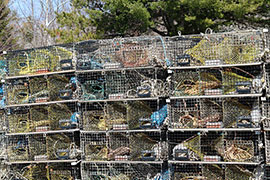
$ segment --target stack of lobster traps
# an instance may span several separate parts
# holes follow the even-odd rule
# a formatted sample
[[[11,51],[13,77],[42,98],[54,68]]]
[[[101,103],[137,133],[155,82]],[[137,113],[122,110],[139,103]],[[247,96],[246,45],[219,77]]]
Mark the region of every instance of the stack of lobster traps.
[[[168,101],[168,114],[169,118],[168,129],[168,154],[171,179],[177,180],[192,179],[263,179],[263,170],[261,164],[264,160],[263,155],[263,145],[266,138],[264,138],[261,129],[261,123],[267,124],[268,120],[263,120],[266,108],[261,105],[261,101],[265,93],[265,88],[268,83],[265,62],[267,55],[267,50],[265,45],[266,39],[266,31],[240,31],[229,33],[208,33],[197,36],[184,36],[180,37],[185,41],[184,49],[176,62],[173,62],[168,71],[170,78],[170,97]]]
[[[5,60],[0,60],[0,180],[68,180],[98,180],[102,179],[127,180],[194,180],[198,179],[211,180],[253,180],[270,179],[270,66],[269,59],[270,37],[267,30],[252,30],[221,33],[214,33],[210,31],[196,35],[181,35],[174,37],[137,37],[96,40],[24,50],[5,52]]]
[[[8,175],[10,179],[70,179],[74,178],[76,173],[79,173],[79,166],[71,166],[71,163],[76,163],[80,159],[79,134],[79,124],[80,116],[77,106],[77,80],[75,72],[76,63],[73,44],[66,44],[39,48],[7,52],[6,56],[6,62],[5,89],[4,94],[6,98],[5,114],[6,130],[6,148],[7,162],[9,171]]]
[[[167,105],[165,99],[169,94],[169,83],[166,81],[167,73],[164,69],[167,64],[164,59],[164,39],[153,37],[138,37],[134,38],[124,38],[108,40],[90,41],[82,42],[78,44],[77,66],[78,90],[79,99],[78,104],[81,114],[80,129],[81,127],[81,139],[82,163],[81,167],[82,173],[82,179],[153,179],[162,178],[167,171],[163,170],[163,162],[167,157],[167,152],[166,133],[161,129],[166,125],[167,111]]]

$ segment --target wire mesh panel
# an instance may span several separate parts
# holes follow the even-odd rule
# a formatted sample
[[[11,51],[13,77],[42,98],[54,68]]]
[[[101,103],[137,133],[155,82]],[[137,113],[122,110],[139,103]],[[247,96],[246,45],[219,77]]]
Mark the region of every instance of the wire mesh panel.
[[[29,135],[28,144],[29,142],[29,160],[36,161],[45,161],[49,159],[48,157],[47,150],[47,146],[46,135],[41,134],[37,134],[35,135]]]
[[[49,134],[46,136],[47,154],[49,160],[62,160],[75,159],[81,156],[80,152],[79,147],[80,149],[79,142],[77,141],[75,141],[74,132],[70,132],[68,133],[61,133]]]
[[[217,162],[221,161],[232,162],[259,162],[261,158],[261,153],[257,143],[261,143],[259,131],[253,132],[216,132],[212,132],[179,132],[169,133],[169,144],[170,154],[169,158],[173,160],[184,161],[204,161]]]
[[[34,74],[38,74],[42,73],[60,71],[71,70],[75,68],[75,61],[73,58],[73,44],[64,44],[66,45],[61,45],[45,47],[40,48],[23,50],[13,51],[9,51],[6,57],[7,62],[8,76],[14,76]]]
[[[13,161],[28,161],[30,157],[29,156],[29,143],[28,138],[24,135],[17,135],[15,136],[8,136],[7,139],[7,151],[8,161],[12,162]]]
[[[254,165],[225,165],[225,180],[236,180],[241,179],[245,180],[256,179],[263,179],[263,168],[259,165],[260,166]]]
[[[223,68],[223,82],[222,82],[224,94],[251,94],[260,93],[263,87],[264,81],[263,75],[263,71],[261,66],[245,66],[243,67],[233,67]]]
[[[202,39],[202,36],[200,35],[186,35],[184,36],[180,36],[168,38],[166,38],[165,42],[166,46],[166,50],[167,58],[170,60],[171,66],[177,67],[178,66],[189,66],[200,65],[200,62],[194,58],[193,58],[188,54],[186,52],[187,50],[192,48],[198,44]]]
[[[6,137],[4,133],[0,133],[0,162],[1,164],[1,159],[6,159],[7,154],[5,153],[7,153],[6,148]]]
[[[15,80],[11,80],[7,82],[7,104],[19,104],[28,103],[29,101],[30,96],[29,87],[29,82],[25,79],[17,79]]]
[[[269,93],[270,91],[270,62],[269,64],[270,60],[270,54],[268,56],[269,58],[269,62],[264,64],[264,68],[265,78],[265,84],[267,93]]]
[[[262,114],[263,118],[262,123],[263,121],[263,127],[266,128],[270,128],[270,102],[269,98],[266,98],[266,100],[262,101]]]
[[[70,180],[81,179],[79,178],[79,174],[80,168],[77,166],[73,166],[69,163],[52,163],[48,164],[47,168],[49,172],[49,176],[48,180]]]
[[[258,97],[242,97],[240,98],[224,98],[223,101],[223,123],[225,128],[259,128],[262,117],[262,115],[260,107],[260,102]]]
[[[130,155],[131,151],[130,146],[130,141],[129,136],[127,132],[110,132],[109,135],[109,147],[108,156],[108,160],[122,161],[126,161],[130,159]]]
[[[10,176],[10,171],[8,167],[4,162],[0,162],[0,178],[1,180],[5,180],[9,178]]]
[[[216,164],[212,163],[214,164],[170,164],[171,180],[177,180],[182,179],[180,180],[189,179],[205,179],[226,180],[239,180],[262,179],[262,169],[260,166],[252,165],[220,165]]]
[[[153,131],[149,132],[132,132],[129,134],[130,138],[130,160],[134,160],[136,161],[140,160],[145,161],[157,161],[162,160],[167,158],[166,147],[167,147],[165,142],[161,142],[161,132],[159,131]]]
[[[103,179],[132,180],[140,180],[153,179],[157,179],[161,178],[165,180],[169,180],[169,178],[165,177],[162,172],[161,165],[162,164],[152,164],[138,163],[134,164],[120,163],[113,163],[110,162],[106,163],[83,163],[82,166],[82,180]]]
[[[75,99],[77,98],[76,91],[77,82],[76,78],[74,74],[64,74],[60,75],[54,75],[29,78],[30,79],[21,79],[9,80],[7,88],[8,100],[8,105],[14,104],[35,103],[39,103],[51,101],[55,101]]]
[[[265,138],[265,149],[266,163],[269,163],[270,161],[270,132],[268,131],[267,130],[264,134]]]
[[[90,103],[82,103],[80,104],[80,108],[82,116],[82,120],[80,122],[80,127],[82,130],[89,131],[104,131],[108,129],[107,124],[105,119],[106,115],[105,114],[106,112],[105,103],[101,102],[92,102]]]
[[[89,133],[81,132],[81,147],[83,155],[82,156],[84,160],[90,161],[107,160],[108,150],[108,138],[106,132],[93,132]]]
[[[8,177],[4,178],[3,180],[9,179],[10,180],[37,180],[35,179],[44,180],[49,180],[54,179],[52,180],[76,179],[78,178],[79,168],[75,166],[71,166],[70,164],[64,163],[51,163],[49,164],[43,163],[39,164],[22,164],[10,165],[10,167],[8,171]]]
[[[261,93],[262,89],[264,85],[264,81],[262,68],[260,65],[258,66],[233,67],[215,68],[188,69],[175,70],[173,71],[171,83],[171,92],[172,96],[181,96],[204,95],[210,95],[233,94],[250,94]]]
[[[261,114],[258,97],[240,97],[238,98],[211,98],[189,99],[182,99],[172,100],[169,106],[170,122],[170,128],[176,129],[191,128],[253,128],[258,127],[261,119]]]
[[[143,67],[148,66],[161,65],[165,64],[165,44],[162,38],[156,37],[132,37],[128,38],[123,38],[107,39],[95,41],[87,41],[79,43],[75,46],[77,51],[80,55],[77,55],[77,67],[79,70],[100,69],[111,69],[125,67]]]
[[[30,119],[29,107],[15,107],[13,108],[9,108],[7,113],[8,131],[10,133],[19,133],[28,132],[32,131],[32,123]]]
[[[157,79],[157,74],[156,76],[157,69],[151,68],[147,69],[134,69],[105,71],[101,72],[97,72],[79,73],[78,78],[81,90],[81,94],[80,98],[84,100],[103,99],[116,99],[133,98],[156,97],[167,96],[169,87],[167,82],[163,79]]]
[[[45,105],[32,106],[28,107],[13,107],[8,109],[8,114],[7,118],[9,130],[8,128],[9,133],[37,132],[42,132],[52,130],[61,130],[74,129],[79,127],[80,115],[76,109],[76,103],[73,102],[69,103],[61,103]]]
[[[103,99],[107,99],[107,95],[105,93],[105,82],[106,84],[104,73],[100,72],[94,72],[80,73],[79,72],[78,77],[80,92],[80,99],[84,100]]]
[[[170,179],[173,180],[177,180],[182,179],[180,180],[193,179],[207,179],[224,180],[224,169],[222,165],[217,165],[213,164],[209,165],[191,164],[170,164],[170,169],[171,175]]]
[[[6,121],[6,113],[4,109],[0,109],[0,131],[6,131],[7,130]]]
[[[180,39],[177,43],[185,47],[180,53],[180,58],[190,63],[186,64],[177,63],[179,60],[174,63],[174,66],[189,65],[210,65],[231,64],[235,64],[252,63],[257,62],[261,60],[261,56],[260,56],[264,49],[263,37],[263,33],[260,31],[237,31],[239,32],[217,33],[206,34],[202,37],[194,35],[190,37],[191,36],[182,36],[183,41]]]

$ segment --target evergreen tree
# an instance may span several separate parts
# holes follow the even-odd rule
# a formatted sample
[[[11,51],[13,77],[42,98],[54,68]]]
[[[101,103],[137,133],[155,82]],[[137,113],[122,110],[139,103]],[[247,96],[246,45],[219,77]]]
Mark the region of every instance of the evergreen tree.
[[[14,38],[14,36],[12,32],[13,30],[13,28],[11,24],[11,12],[9,8],[8,7],[9,0],[0,0],[0,53],[1,55],[2,51],[5,51],[13,49],[17,46],[16,43],[16,38]]]
[[[232,24],[239,24],[247,26],[265,27],[270,24],[269,11],[270,0],[180,0],[95,0],[71,0],[71,6],[73,10],[70,12],[63,12],[57,15],[58,22],[62,27],[49,33],[52,35],[57,36],[59,41],[66,42],[89,39],[90,38],[105,38],[119,36],[135,36],[152,31],[164,36],[170,36],[177,35],[180,30],[184,34],[191,34],[203,32],[208,28],[218,31],[221,26],[228,26]]]

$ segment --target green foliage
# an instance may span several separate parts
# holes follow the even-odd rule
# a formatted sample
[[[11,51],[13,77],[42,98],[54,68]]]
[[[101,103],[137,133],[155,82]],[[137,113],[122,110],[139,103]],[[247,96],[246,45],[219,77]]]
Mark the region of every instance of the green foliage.
[[[12,33],[13,28],[11,24],[11,12],[9,8],[8,9],[9,0],[0,0],[0,52],[12,49],[16,47],[16,37],[15,39]]]
[[[59,13],[57,17],[58,23],[62,26],[58,29],[50,32],[52,36],[57,37],[58,41],[63,42],[68,42],[93,38],[105,38],[119,36],[135,36],[150,32],[155,32],[161,35],[177,35],[179,30],[184,34],[198,33],[203,32],[208,28],[218,30],[221,25],[229,25],[234,23],[238,23],[250,26],[265,26],[270,24],[269,12],[270,0],[181,0],[177,1],[173,0],[164,1],[148,0],[71,0],[72,11]]]

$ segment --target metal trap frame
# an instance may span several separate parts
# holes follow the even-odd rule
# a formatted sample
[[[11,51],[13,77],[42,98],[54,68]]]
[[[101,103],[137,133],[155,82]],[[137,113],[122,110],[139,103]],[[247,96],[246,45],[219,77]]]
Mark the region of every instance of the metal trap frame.
[[[170,87],[171,87],[171,96],[188,96],[203,95],[214,96],[221,95],[250,94],[256,94],[261,93],[264,86],[264,83],[262,67],[261,65],[255,65],[251,66],[227,67],[198,68],[196,69],[177,69],[172,71]]]
[[[8,136],[7,139],[7,145],[6,143],[7,151],[7,158],[9,162],[27,161],[30,160],[29,153],[29,145],[28,136],[22,135],[16,135],[12,136]]]
[[[136,180],[155,179],[166,177],[164,176],[163,176],[161,164],[141,163],[127,163],[107,162],[84,162],[81,167],[82,173],[82,180],[103,179],[115,179]],[[169,180],[168,178],[164,178],[164,180]]]
[[[80,99],[84,100],[105,99],[113,100],[117,99],[136,98],[162,97],[168,95],[168,91],[169,87],[168,83],[162,77],[158,78],[157,72],[161,72],[156,68],[146,68],[142,69],[127,69],[106,71],[92,72],[86,72],[78,74],[78,79],[80,86],[81,91],[80,95]]]
[[[165,58],[166,54],[165,43],[166,40],[164,40],[160,37],[148,36],[150,37],[136,37],[122,38],[106,39],[94,41],[92,40],[79,43],[75,46],[78,53],[77,58],[77,68],[80,70],[85,70],[108,69],[115,69],[123,67],[125,68],[136,67],[158,66],[162,66],[166,65]]]
[[[222,128],[259,128],[260,123],[262,115],[261,114],[259,97],[226,97],[222,98],[195,98],[197,99],[190,98],[176,99],[172,99],[168,105],[169,117],[170,122],[169,124],[169,128],[174,129],[183,129],[200,128],[204,128],[208,129],[215,128],[219,129]]]
[[[156,99],[149,100],[131,101],[119,101],[97,102],[90,102],[80,103],[81,113],[82,111],[82,117],[81,128],[86,131],[92,131],[115,130],[122,130],[145,129],[151,129],[156,128],[162,126],[165,120],[167,111],[166,107],[162,104]],[[158,114],[165,114],[165,117],[158,116]]]
[[[5,57],[7,64],[7,76],[11,77],[12,76],[21,76],[34,74],[38,74],[50,72],[54,72],[70,70],[75,70],[75,61],[73,57],[74,55],[74,49],[73,44],[66,44],[64,45],[57,45],[38,48],[13,51],[9,51]]]
[[[9,79],[7,82],[7,101],[9,105],[17,104],[38,103],[43,103],[51,101],[59,101],[75,99],[77,98],[76,92],[77,84],[77,80],[74,73],[70,73],[66,74],[57,74],[44,76],[34,77],[22,79]]]
[[[106,132],[81,132],[80,136],[82,155],[82,159],[88,161],[102,161],[107,160],[108,152],[108,137]]]
[[[186,179],[207,179],[228,180],[238,180],[240,179],[247,180],[259,178],[259,179],[263,177],[261,177],[262,168],[260,166],[256,165],[230,165],[210,164],[185,164],[171,163],[169,164],[170,170],[170,174],[171,174],[170,178],[171,180]]]
[[[183,66],[187,65],[196,66],[211,66],[225,64],[241,64],[254,63],[262,61],[262,54],[264,51],[264,34],[262,30],[247,30],[243,31],[237,31],[221,33],[209,33],[198,35],[180,35],[180,37],[177,37],[178,41],[176,41],[175,45],[170,47],[170,49],[178,49],[178,59],[173,59],[175,60],[172,64],[175,66]],[[182,62],[189,62],[188,64]]]
[[[129,135],[130,141],[129,139],[130,155],[130,160],[137,161],[159,161],[167,159],[167,146],[166,142],[163,142],[161,136],[161,131],[154,131],[146,132],[148,131],[144,132],[130,132]]]
[[[132,151],[130,147],[130,140],[129,133],[127,132],[119,132],[115,131],[117,132],[109,132],[109,139],[108,148],[109,146],[108,153],[108,160],[113,161],[129,161],[130,159],[131,151]]]
[[[168,132],[169,154],[169,159],[175,161],[194,161],[217,162],[244,162],[259,163],[262,157],[261,154],[261,150],[257,144],[261,142],[261,136],[259,131],[252,132],[248,131],[243,131],[235,132],[231,131],[219,132],[212,131],[206,132],[198,132],[191,131],[187,132]]]

